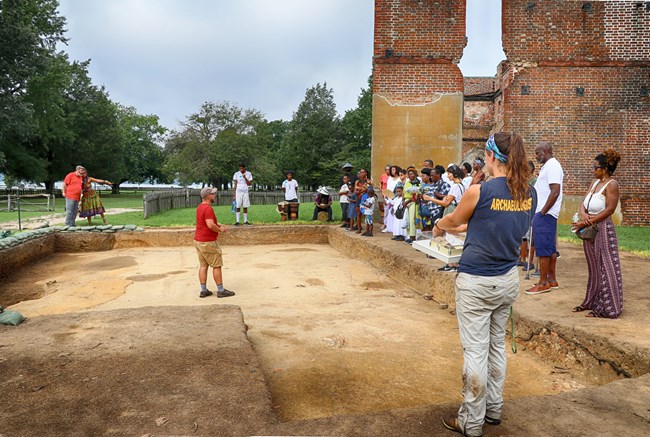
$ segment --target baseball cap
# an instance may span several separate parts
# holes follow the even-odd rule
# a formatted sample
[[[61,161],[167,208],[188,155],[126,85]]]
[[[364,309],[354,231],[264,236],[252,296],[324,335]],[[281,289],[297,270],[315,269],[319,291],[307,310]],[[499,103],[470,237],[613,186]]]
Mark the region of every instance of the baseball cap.
[[[208,195],[217,193],[217,189],[212,187],[204,187],[201,191],[201,198],[206,198]]]

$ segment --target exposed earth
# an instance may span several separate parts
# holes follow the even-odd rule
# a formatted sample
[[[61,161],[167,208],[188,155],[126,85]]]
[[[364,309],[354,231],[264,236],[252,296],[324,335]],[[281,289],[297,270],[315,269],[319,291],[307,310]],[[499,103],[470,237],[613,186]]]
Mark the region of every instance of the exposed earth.
[[[460,399],[462,358],[455,318],[449,308],[421,297],[428,290],[420,283],[404,285],[386,269],[379,269],[364,259],[348,258],[331,246],[322,244],[224,245],[226,286],[238,294],[229,299],[198,298],[195,254],[191,247],[122,249],[102,252],[59,253],[26,267],[3,284],[0,304],[20,311],[30,318],[17,328],[0,326],[0,386],[7,399],[13,399],[0,414],[0,432],[9,435],[179,435],[436,435],[444,433],[439,417],[456,409]],[[627,379],[597,386],[621,378],[606,361],[595,365],[575,365],[576,352],[565,356],[563,350],[531,337],[513,355],[509,341],[504,423],[499,427],[484,426],[485,435],[641,435],[650,432],[650,377]],[[626,307],[621,320],[594,320],[569,312],[579,302],[587,276],[580,248],[563,243],[560,264],[561,290],[541,296],[520,295],[515,312],[523,318],[551,320],[576,332],[584,328],[595,335],[616,337],[641,350],[650,350],[647,317],[647,260],[623,254]],[[406,245],[381,236],[364,244],[414,259],[409,268],[434,268],[442,264],[425,258]],[[336,231],[337,237],[356,243],[360,238]],[[528,337],[524,323],[519,336]],[[246,233],[264,232],[261,226]],[[522,289],[533,283],[522,280]]]

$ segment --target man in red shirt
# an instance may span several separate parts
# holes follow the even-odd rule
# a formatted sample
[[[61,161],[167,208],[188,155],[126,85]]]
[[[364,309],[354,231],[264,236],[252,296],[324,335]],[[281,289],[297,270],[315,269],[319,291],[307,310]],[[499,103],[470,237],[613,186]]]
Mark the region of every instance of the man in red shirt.
[[[234,296],[235,293],[223,287],[222,268],[223,262],[221,249],[217,242],[218,234],[226,231],[228,227],[218,224],[212,205],[217,190],[214,188],[206,187],[201,190],[201,195],[202,201],[196,209],[196,227],[194,239],[196,249],[200,264],[198,275],[201,289],[199,297],[203,298],[211,295],[214,293],[207,289],[207,277],[208,267],[212,267],[214,280],[217,286],[217,297],[220,298]]]
[[[79,202],[81,198],[83,175],[86,169],[82,166],[77,166],[75,171],[68,174],[63,181],[62,194],[65,199],[66,205],[66,218],[65,222],[66,226],[75,226],[75,221],[79,207]]]

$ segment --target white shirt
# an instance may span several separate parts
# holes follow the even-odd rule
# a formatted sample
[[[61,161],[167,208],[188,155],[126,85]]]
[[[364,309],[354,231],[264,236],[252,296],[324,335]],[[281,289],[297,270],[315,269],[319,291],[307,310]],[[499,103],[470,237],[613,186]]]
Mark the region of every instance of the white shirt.
[[[603,211],[606,207],[606,197],[603,193],[611,181],[611,180],[606,183],[598,192],[594,192],[595,189],[599,182],[597,179],[592,186],[590,192],[583,201],[583,204],[588,213],[589,214],[594,215],[599,213]]]
[[[395,188],[395,187],[400,180],[399,177],[394,178],[390,177],[389,178],[387,182],[387,189],[391,191],[392,192],[394,192]]]
[[[558,217],[560,212],[563,194],[562,195],[563,179],[564,174],[560,163],[554,158],[550,158],[541,168],[537,180],[534,187],[537,192],[538,199],[537,204],[536,213],[540,212],[545,205],[551,193],[550,184],[559,184],[560,188],[560,193],[555,203],[547,213],[558,219]]]
[[[244,179],[244,175],[239,171],[237,171],[233,176],[233,182],[237,181],[237,184],[236,191],[244,193],[249,191],[249,187],[245,180]],[[247,180],[252,182],[253,178],[252,179],[252,175],[249,171],[245,171],[246,178]]]
[[[468,176],[462,179],[462,184],[464,185],[465,189],[468,189],[473,179],[474,178],[470,175],[468,175]]]
[[[346,193],[340,195],[340,203],[349,203],[349,201],[347,193],[351,192],[350,191],[350,189],[348,185],[347,184],[343,184],[341,187],[339,192],[342,193]]]
[[[450,189],[448,195],[453,195],[454,197],[454,201],[453,199],[452,204],[457,205],[460,201],[465,191],[465,187],[461,182],[460,184],[456,183],[452,180],[450,184]]]
[[[282,188],[286,189],[285,190],[285,200],[292,200],[297,199],[297,194],[298,182],[294,179],[290,180],[285,180],[282,184]]]
[[[374,196],[370,196],[363,202],[364,214],[365,215],[373,215],[374,211],[375,198]]]

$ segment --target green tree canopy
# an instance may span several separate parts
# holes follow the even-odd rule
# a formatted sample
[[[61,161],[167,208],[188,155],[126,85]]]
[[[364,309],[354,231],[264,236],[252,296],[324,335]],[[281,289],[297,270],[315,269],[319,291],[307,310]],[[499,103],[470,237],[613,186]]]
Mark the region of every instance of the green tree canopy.
[[[254,109],[243,109],[228,102],[205,102],[197,113],[191,114],[181,125],[181,129],[170,134],[165,146],[165,153],[167,157],[167,171],[184,184],[198,182],[207,183],[223,188],[230,183],[232,175],[238,168],[238,163],[243,161],[254,174],[255,183],[260,183],[259,176],[256,172],[257,167],[266,169],[269,164],[264,162],[268,155],[264,142],[263,127],[266,122],[261,112]]]
[[[342,120],[342,147],[336,156],[336,160],[341,163],[350,162],[358,169],[363,168],[370,170],[372,134],[372,108],[373,84],[371,75],[368,79],[368,87],[362,88],[358,100],[357,107],[346,112]]]
[[[281,168],[296,170],[296,177],[303,187],[313,188],[318,185],[330,185],[335,184],[338,177],[337,163],[332,159],[339,150],[340,140],[340,123],[333,97],[333,90],[325,84],[318,84],[306,90],[305,97],[294,114],[280,148],[279,160]]]

